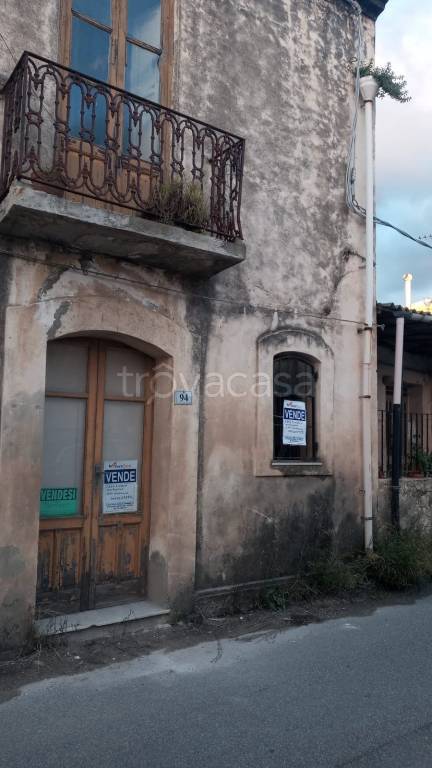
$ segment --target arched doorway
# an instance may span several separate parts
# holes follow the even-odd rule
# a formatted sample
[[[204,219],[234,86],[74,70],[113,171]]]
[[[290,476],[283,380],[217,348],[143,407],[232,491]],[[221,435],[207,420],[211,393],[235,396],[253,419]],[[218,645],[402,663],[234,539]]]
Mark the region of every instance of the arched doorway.
[[[146,592],[146,575],[149,539],[152,414],[151,382],[152,378],[152,359],[123,344],[92,338],[68,338],[48,343],[47,351],[46,387],[39,541],[37,596],[40,615],[73,612],[135,599]]]

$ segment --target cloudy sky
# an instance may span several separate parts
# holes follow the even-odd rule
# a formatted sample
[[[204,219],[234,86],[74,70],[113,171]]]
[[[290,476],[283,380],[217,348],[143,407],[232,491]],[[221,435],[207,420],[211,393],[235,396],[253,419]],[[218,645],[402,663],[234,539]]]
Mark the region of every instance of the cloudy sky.
[[[387,8],[378,21],[376,59],[377,64],[391,62],[396,73],[406,75],[412,102],[401,104],[388,99],[378,102],[377,125],[377,213],[379,217],[388,220],[416,236],[432,233],[432,0],[389,0]],[[412,243],[390,230],[378,226],[377,239],[377,262],[378,300],[403,303],[403,272],[412,272],[414,276],[413,289],[413,301],[419,300],[427,296],[432,297],[432,251]]]

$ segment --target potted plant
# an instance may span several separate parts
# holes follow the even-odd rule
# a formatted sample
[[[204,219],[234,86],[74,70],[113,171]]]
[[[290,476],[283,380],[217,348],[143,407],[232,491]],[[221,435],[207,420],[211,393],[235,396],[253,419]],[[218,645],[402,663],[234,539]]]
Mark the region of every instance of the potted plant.
[[[404,76],[395,74],[390,63],[388,63],[383,67],[376,66],[372,58],[370,61],[360,66],[360,78],[367,77],[373,77],[379,86],[377,97],[382,99],[387,96],[401,103],[409,102],[411,99],[407,89],[407,82]]]

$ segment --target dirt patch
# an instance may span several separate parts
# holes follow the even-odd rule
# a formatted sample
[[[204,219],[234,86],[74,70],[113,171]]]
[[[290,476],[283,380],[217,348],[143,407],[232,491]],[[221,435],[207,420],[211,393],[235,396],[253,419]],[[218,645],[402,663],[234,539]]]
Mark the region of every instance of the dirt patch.
[[[227,638],[241,638],[245,635],[258,632],[276,632],[285,631],[289,628],[346,616],[370,615],[379,607],[413,602],[432,593],[432,587],[397,593],[392,593],[375,590],[360,590],[356,593],[296,602],[282,610],[257,610],[230,616],[213,618],[199,617],[192,623],[181,622],[173,625],[161,625],[154,629],[136,631],[126,630],[126,625],[119,625],[106,636],[90,640],[79,641],[79,635],[53,638],[47,645],[37,645],[33,651],[7,660],[0,660],[0,703],[17,695],[23,686],[43,679],[87,672],[103,666],[128,660],[160,650],[168,652],[210,641],[220,642]]]

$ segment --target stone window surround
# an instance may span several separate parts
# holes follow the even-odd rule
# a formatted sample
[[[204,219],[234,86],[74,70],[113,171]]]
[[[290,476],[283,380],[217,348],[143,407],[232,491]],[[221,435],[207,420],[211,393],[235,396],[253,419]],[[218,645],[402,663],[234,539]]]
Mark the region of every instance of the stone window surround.
[[[273,382],[273,367],[274,357],[281,353],[294,353],[308,358],[313,364],[318,375],[315,406],[316,430],[316,439],[318,443],[318,457],[316,461],[281,461],[273,459],[273,395],[256,398],[256,433],[255,456],[255,475],[259,477],[306,476],[330,476],[333,472],[334,443],[333,437],[334,385],[334,359],[333,352],[320,335],[314,331],[296,326],[290,326],[266,333],[257,340],[257,374],[269,377]]]

